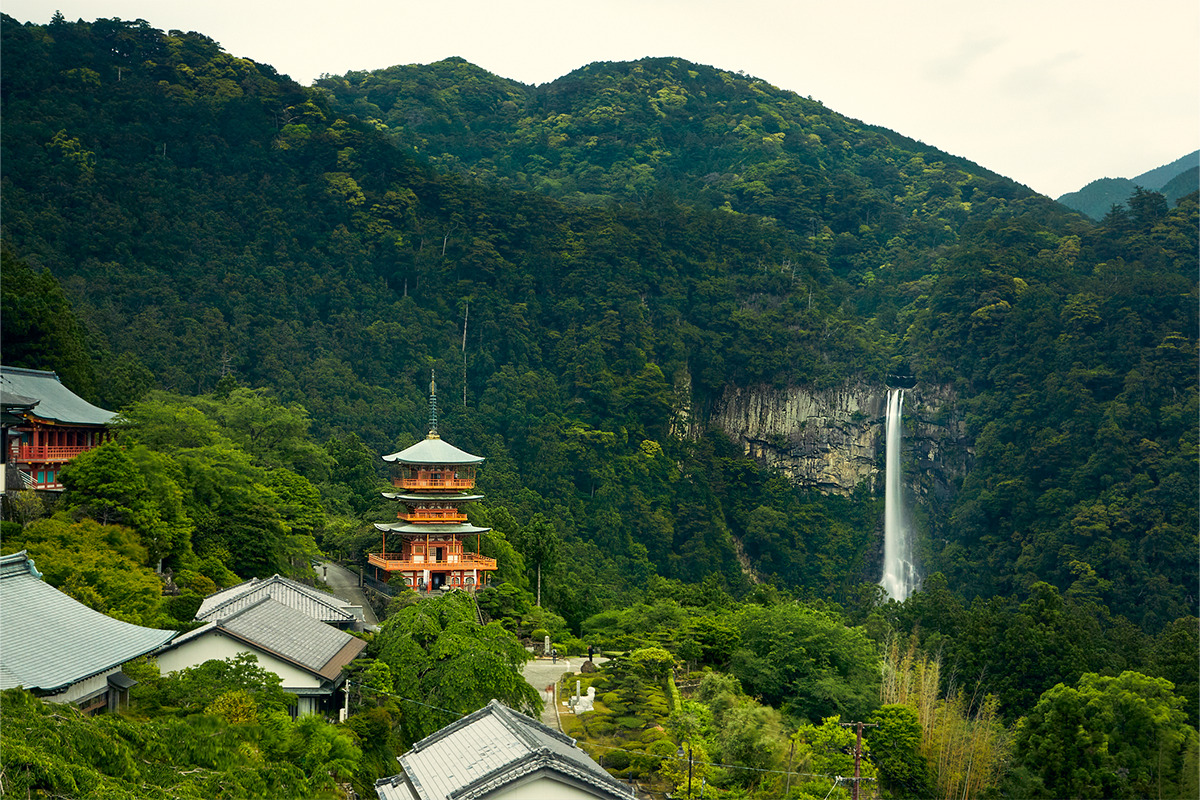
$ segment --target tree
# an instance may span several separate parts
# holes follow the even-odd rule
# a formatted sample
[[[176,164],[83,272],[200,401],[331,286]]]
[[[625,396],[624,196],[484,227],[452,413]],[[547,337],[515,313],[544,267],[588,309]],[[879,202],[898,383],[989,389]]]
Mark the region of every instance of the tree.
[[[1182,699],[1173,693],[1171,682],[1128,671],[1115,678],[1087,673],[1072,687],[1060,683],[1044,693],[1027,717],[1020,719],[1016,730],[1014,787],[1022,797],[1069,798],[1197,797],[1197,731],[1187,724]]]
[[[871,758],[877,767],[881,786],[899,800],[910,798],[917,800],[934,796],[934,789],[926,762],[921,751],[921,727],[915,710],[904,705],[887,705],[876,711],[870,720],[876,727],[866,729],[866,738],[870,745]]]
[[[542,569],[552,567],[556,561],[562,543],[557,530],[539,511],[531,520],[522,533],[523,552],[527,559],[536,566],[537,580],[536,605],[541,606]]]
[[[53,517],[37,521],[24,527],[17,538],[5,540],[4,551],[26,549],[49,584],[95,610],[130,623],[153,627],[161,627],[176,624],[162,615],[162,581],[147,564],[147,554],[136,533],[128,528],[115,525],[102,525],[88,518],[74,523],[61,511]]]
[[[879,687],[878,655],[862,629],[848,627],[838,614],[793,602],[766,608],[752,606],[743,608],[736,617],[741,639],[732,657],[730,669],[752,695],[761,695],[764,700],[801,719],[818,719],[832,711],[841,712],[851,718],[863,719],[875,706]]]
[[[384,622],[371,647],[372,653],[389,667],[393,692],[402,709],[401,736],[408,745],[446,725],[457,716],[479,709],[493,698],[536,717],[542,707],[539,693],[525,681],[520,669],[529,656],[518,640],[498,623],[478,624],[473,598],[463,592],[442,597],[423,599],[396,612]]]

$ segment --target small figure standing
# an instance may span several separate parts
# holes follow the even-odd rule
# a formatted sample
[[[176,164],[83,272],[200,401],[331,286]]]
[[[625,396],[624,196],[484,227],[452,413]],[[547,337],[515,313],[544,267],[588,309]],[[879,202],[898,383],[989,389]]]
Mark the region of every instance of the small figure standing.
[[[595,650],[594,645],[590,644],[588,646],[588,658],[589,662],[593,661],[594,652]]]
[[[556,664],[557,660],[557,650],[556,648],[552,648],[551,652],[552,656],[552,663]]]

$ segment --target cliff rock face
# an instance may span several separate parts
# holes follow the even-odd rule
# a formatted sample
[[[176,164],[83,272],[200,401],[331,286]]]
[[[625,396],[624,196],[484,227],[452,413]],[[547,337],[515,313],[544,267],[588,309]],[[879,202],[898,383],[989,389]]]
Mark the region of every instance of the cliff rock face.
[[[830,390],[799,388],[729,387],[713,408],[709,421],[741,445],[746,454],[788,476],[796,485],[848,496],[861,481],[868,481],[873,490],[882,487],[884,461],[887,387],[863,384],[849,384]],[[969,467],[971,452],[953,390],[943,386],[919,386],[905,390],[903,413],[903,457],[907,483],[919,494],[946,495]],[[684,415],[689,427],[695,425],[695,415]]]

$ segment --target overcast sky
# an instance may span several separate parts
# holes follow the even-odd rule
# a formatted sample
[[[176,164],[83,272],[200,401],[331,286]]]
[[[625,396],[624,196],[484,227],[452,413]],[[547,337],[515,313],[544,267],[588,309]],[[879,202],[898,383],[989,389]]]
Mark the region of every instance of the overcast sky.
[[[144,19],[158,29],[196,30],[220,42],[228,53],[269,64],[307,86],[321,74],[374,69],[459,56],[498,75],[529,84],[546,83],[590,62],[672,56],[748,74],[820,101],[836,112],[896,131],[971,160],[1055,198],[1100,177],[1133,177],[1200,148],[1200,4],[1195,0],[1149,0],[1140,4],[1110,0],[908,0],[595,0],[585,3],[572,0],[425,0],[295,0],[0,0],[0,10],[22,21],[47,23],[57,8],[70,20],[103,18]]]

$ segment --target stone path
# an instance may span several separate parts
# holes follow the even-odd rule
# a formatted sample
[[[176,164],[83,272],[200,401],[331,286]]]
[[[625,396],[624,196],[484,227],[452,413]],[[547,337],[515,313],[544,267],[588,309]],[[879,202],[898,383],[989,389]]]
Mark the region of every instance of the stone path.
[[[561,706],[556,710],[553,688],[563,674],[569,671],[577,673],[587,658],[579,657],[559,658],[555,664],[550,658],[536,658],[526,663],[523,672],[526,681],[540,693],[544,703],[541,721],[548,726],[561,731],[557,711],[561,711]],[[598,665],[608,660],[598,655],[593,661]]]

